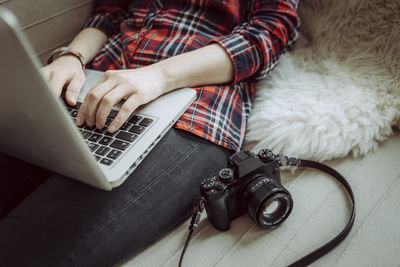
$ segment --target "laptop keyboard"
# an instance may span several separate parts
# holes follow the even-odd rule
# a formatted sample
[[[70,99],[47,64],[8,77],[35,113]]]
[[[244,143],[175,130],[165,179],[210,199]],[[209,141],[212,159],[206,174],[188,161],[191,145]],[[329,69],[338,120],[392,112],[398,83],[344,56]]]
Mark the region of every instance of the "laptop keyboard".
[[[97,161],[104,165],[112,166],[135,141],[153,125],[154,119],[143,115],[132,115],[129,120],[122,125],[120,129],[113,133],[109,133],[107,130],[108,126],[118,113],[113,109],[107,119],[105,127],[100,130],[95,127],[90,127],[87,125],[78,126],[78,127],[90,150],[95,157]],[[81,103],[77,103],[76,107],[67,106],[70,117],[75,121]]]

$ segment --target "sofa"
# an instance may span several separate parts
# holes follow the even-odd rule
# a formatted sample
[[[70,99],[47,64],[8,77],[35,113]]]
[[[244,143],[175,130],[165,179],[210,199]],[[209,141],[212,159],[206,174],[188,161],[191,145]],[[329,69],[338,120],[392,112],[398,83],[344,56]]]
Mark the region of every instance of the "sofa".
[[[346,239],[330,253],[313,264],[317,266],[399,266],[400,236],[400,135],[398,130],[400,122],[400,5],[397,1],[369,0],[305,0],[300,2],[299,12],[302,23],[299,40],[296,45],[282,57],[280,62],[267,78],[259,83],[247,134],[245,148],[255,151],[265,147],[272,148],[274,152],[322,161],[342,173],[348,180],[354,191],[357,211],[356,220],[352,231]],[[290,263],[323,244],[338,233],[347,222],[349,214],[349,201],[341,187],[327,176],[317,171],[294,168],[282,171],[282,182],[294,198],[294,209],[287,221],[277,229],[269,231],[257,227],[246,214],[233,221],[231,230],[223,232],[215,230],[204,215],[184,259],[183,266],[282,266]],[[93,0],[66,0],[50,1],[0,0],[0,6],[7,7],[15,13],[42,63],[53,49],[67,44],[80,29],[92,12]],[[187,233],[188,221],[137,254],[121,260],[119,266],[177,266]]]

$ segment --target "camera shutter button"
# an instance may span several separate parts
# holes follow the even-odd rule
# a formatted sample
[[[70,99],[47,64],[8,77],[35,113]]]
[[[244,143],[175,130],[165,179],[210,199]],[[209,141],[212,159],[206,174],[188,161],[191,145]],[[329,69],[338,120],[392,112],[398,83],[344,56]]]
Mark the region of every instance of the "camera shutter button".
[[[234,179],[234,173],[232,169],[230,168],[225,168],[221,170],[220,169],[219,176],[220,180],[225,183],[229,183],[233,181]]]

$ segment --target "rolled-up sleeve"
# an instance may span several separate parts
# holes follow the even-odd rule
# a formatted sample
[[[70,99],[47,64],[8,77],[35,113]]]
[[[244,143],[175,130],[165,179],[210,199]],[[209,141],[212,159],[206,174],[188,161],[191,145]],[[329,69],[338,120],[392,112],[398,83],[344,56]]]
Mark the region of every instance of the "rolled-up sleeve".
[[[234,70],[234,83],[239,82],[248,78],[252,77],[257,80],[264,78],[276,65],[280,56],[285,50],[289,46],[296,40],[298,33],[299,20],[296,12],[298,0],[252,0],[249,5],[246,22],[236,26],[230,34],[213,39],[209,42],[217,42],[225,49],[231,58]]]
[[[100,30],[104,32],[109,37],[119,32],[121,22],[129,16],[128,8],[132,0],[95,0],[94,14],[88,21],[85,25],[85,28],[95,28]]]

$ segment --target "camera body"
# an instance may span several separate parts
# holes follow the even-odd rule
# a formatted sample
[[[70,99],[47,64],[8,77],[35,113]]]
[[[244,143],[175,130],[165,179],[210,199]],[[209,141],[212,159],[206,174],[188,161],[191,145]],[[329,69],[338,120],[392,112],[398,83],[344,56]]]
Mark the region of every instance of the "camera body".
[[[256,224],[263,228],[274,228],[280,225],[289,215],[293,206],[293,201],[290,194],[281,184],[278,158],[269,149],[263,149],[256,155],[247,150],[238,152],[232,155],[228,161],[227,168],[223,169],[215,176],[202,180],[200,184],[200,190],[202,195],[206,200],[206,209],[208,218],[215,228],[224,231],[230,229],[230,222],[247,211],[250,216]]]

